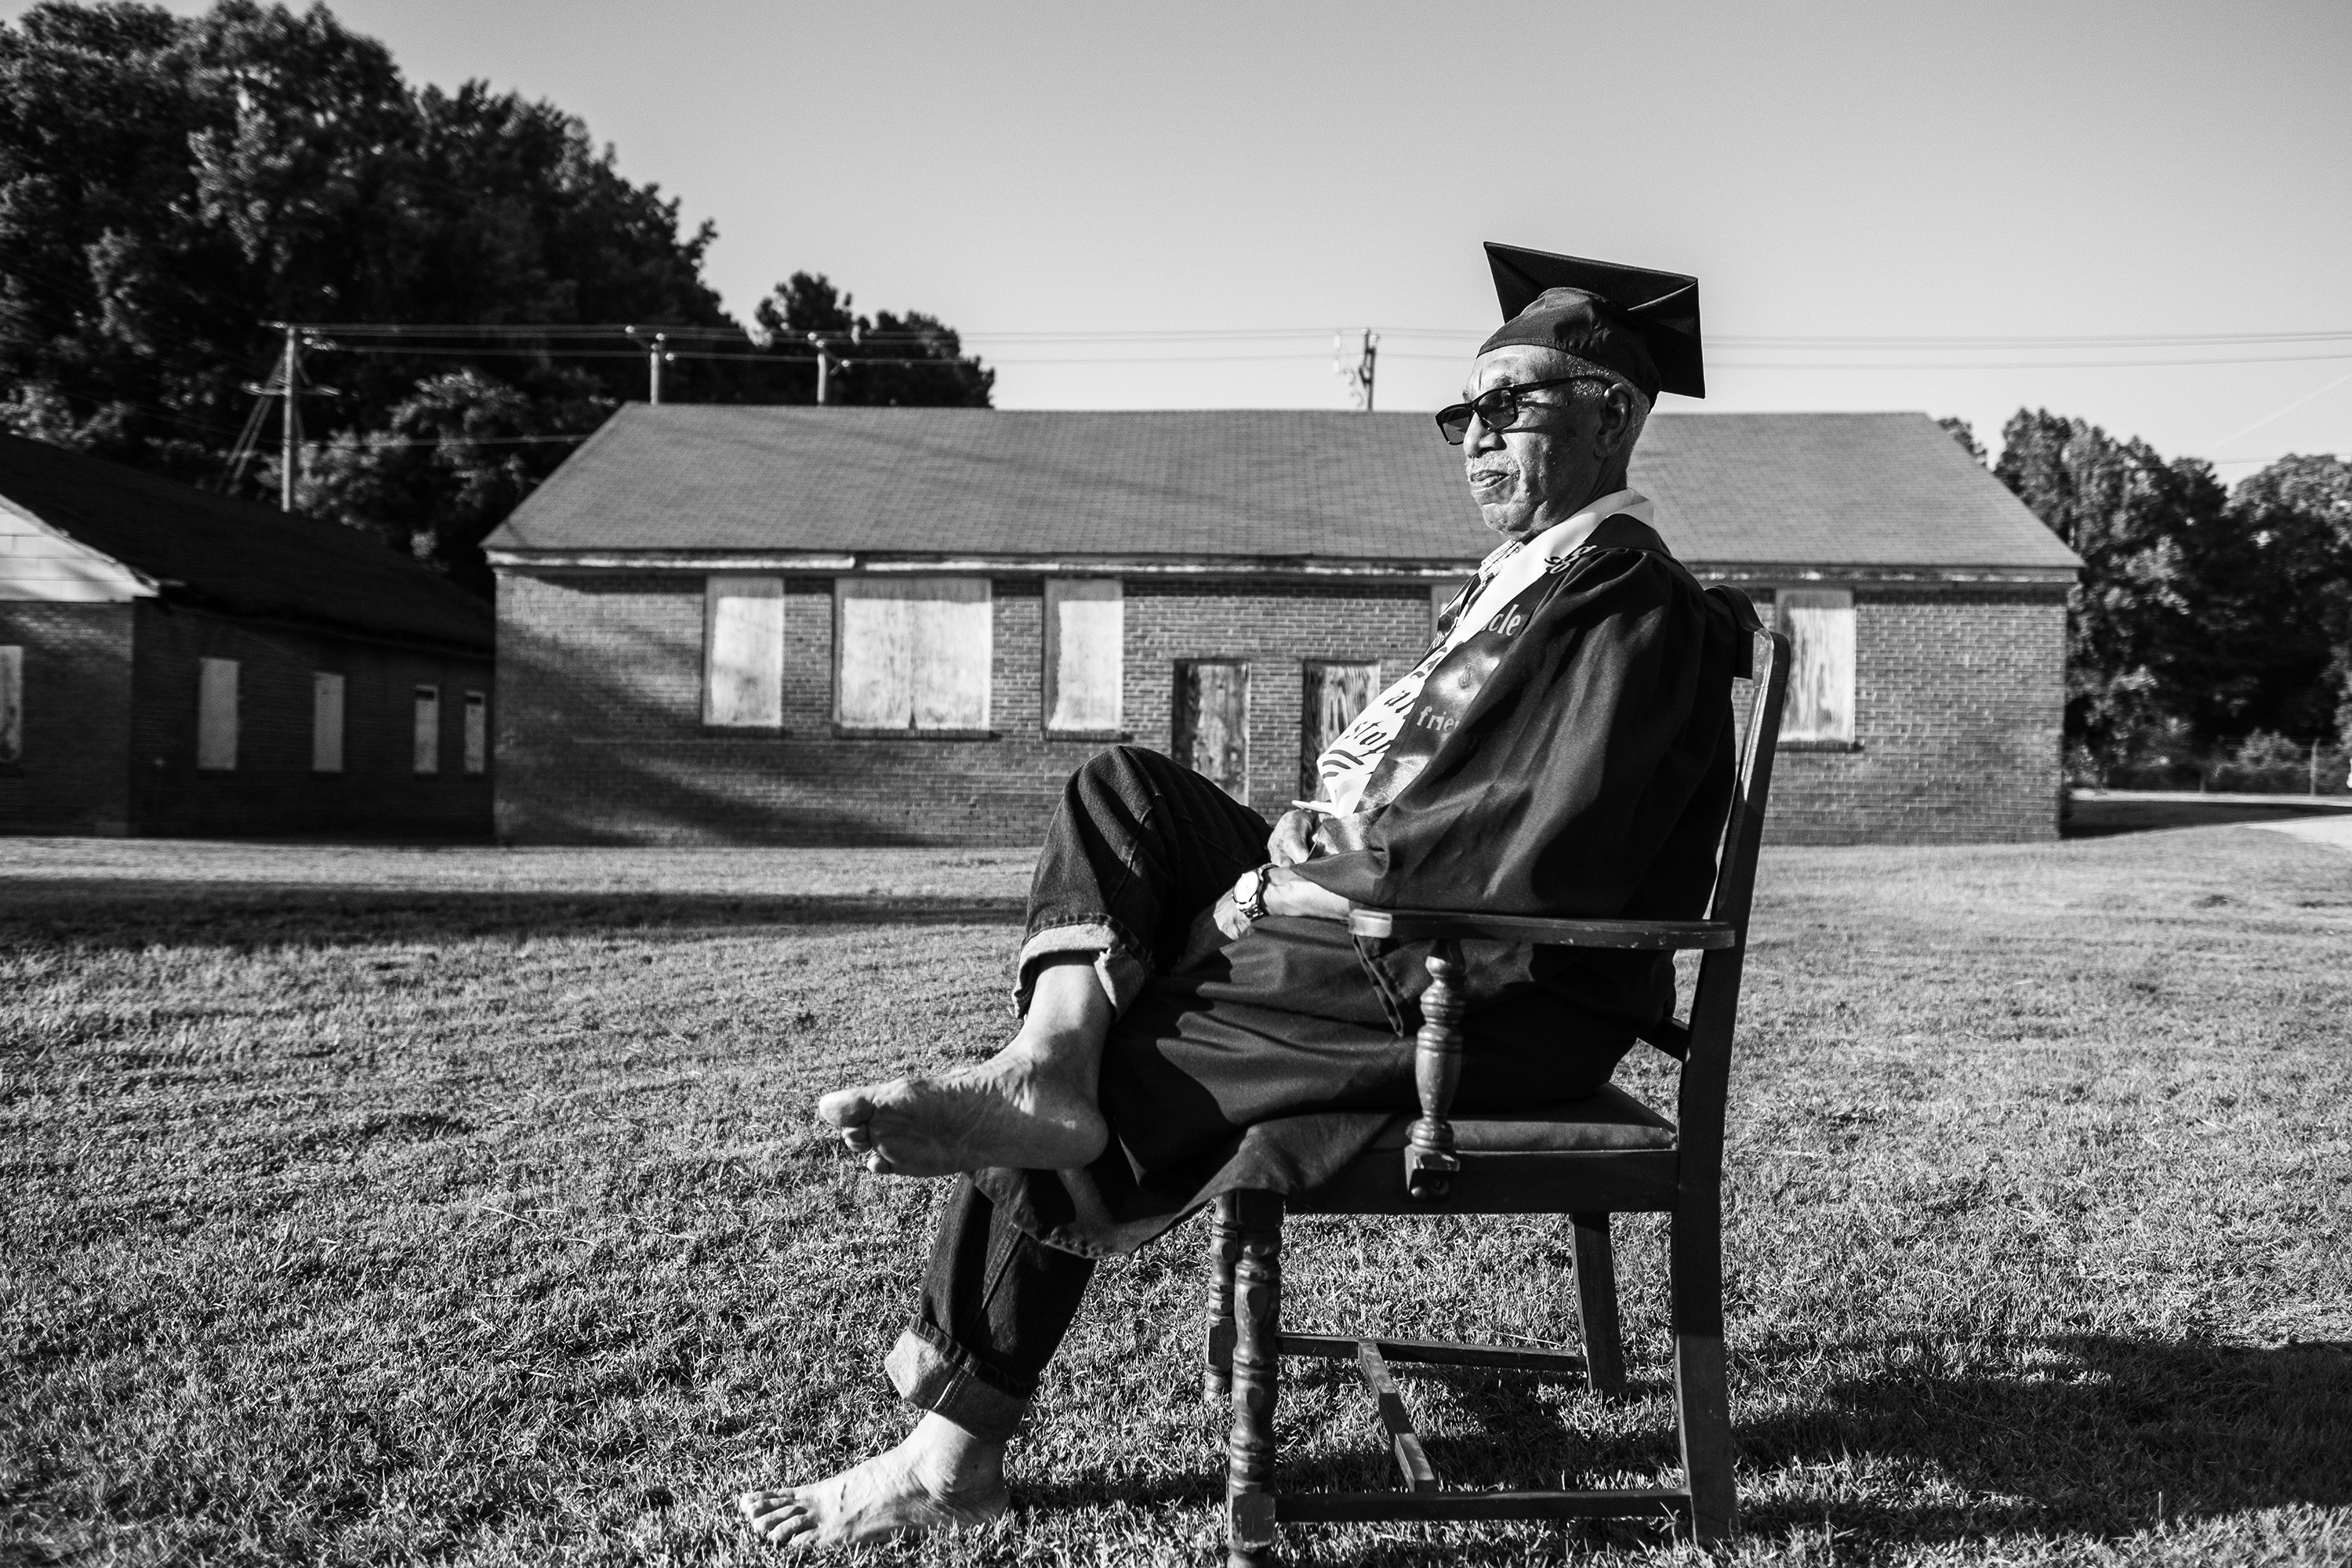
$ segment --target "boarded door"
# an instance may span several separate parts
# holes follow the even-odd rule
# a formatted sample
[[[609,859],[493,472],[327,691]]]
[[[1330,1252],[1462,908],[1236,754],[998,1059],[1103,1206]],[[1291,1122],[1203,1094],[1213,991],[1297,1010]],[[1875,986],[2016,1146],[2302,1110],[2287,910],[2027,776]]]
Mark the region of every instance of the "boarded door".
[[[1371,701],[1378,686],[1380,666],[1375,662],[1309,661],[1303,666],[1302,719],[1298,784],[1298,798],[1316,799],[1320,784],[1317,763],[1320,755]]]
[[[1172,741],[1177,760],[1217,783],[1229,795],[1246,805],[1248,798],[1248,664],[1236,660],[1181,660],[1175,668]]]

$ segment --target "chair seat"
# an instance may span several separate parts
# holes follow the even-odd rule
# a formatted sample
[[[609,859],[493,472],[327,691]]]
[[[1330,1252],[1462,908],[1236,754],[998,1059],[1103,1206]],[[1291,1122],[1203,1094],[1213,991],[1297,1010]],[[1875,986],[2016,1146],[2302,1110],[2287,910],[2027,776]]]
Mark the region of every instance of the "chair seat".
[[[1679,1157],[1676,1128],[1635,1097],[1612,1084],[1585,1099],[1501,1116],[1461,1116],[1450,1119],[1462,1164],[1447,1197],[1436,1201],[1414,1197],[1406,1189],[1403,1153],[1414,1116],[1392,1117],[1370,1146],[1321,1186],[1286,1199],[1292,1212],[1330,1214],[1654,1212],[1674,1206]]]
[[[1675,1126],[1629,1092],[1612,1084],[1584,1099],[1500,1116],[1458,1115],[1451,1119],[1458,1151],[1468,1152],[1557,1152],[1632,1150],[1663,1150],[1675,1147]],[[1402,1115],[1393,1118],[1370,1147],[1371,1152],[1392,1154],[1405,1148],[1413,1116]]]

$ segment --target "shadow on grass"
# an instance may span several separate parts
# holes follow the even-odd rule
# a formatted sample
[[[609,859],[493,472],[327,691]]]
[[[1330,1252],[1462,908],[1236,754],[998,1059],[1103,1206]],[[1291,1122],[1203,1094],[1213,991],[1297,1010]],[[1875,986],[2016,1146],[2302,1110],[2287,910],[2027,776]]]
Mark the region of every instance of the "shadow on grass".
[[[2173,1521],[2298,1504],[2342,1508],[2352,1496],[2352,1345],[2321,1342],[2257,1350],[2084,1335],[2048,1342],[2050,1366],[2017,1375],[1895,1375],[1830,1384],[1816,1410],[1739,1429],[1743,1468],[1765,1471],[1869,1457],[1923,1461],[1979,1500],[1952,1507],[1841,1503],[1830,1510],[1836,1527],[1910,1539],[1959,1539],[2009,1528],[2113,1537]],[[1753,1510],[1751,1529],[1819,1528],[1822,1512],[1817,1504],[1781,1519],[1769,1504]]]
[[[2083,1335],[2024,1348],[2033,1370],[2014,1374],[1899,1374],[1828,1384],[1808,1409],[1737,1429],[1744,1491],[1742,1532],[1754,1540],[1817,1535],[1822,1529],[1883,1542],[1960,1542],[2018,1531],[2099,1541],[2263,1509],[2352,1506],[2352,1344],[2326,1342],[2253,1350]],[[1412,1385],[1448,1384],[1454,1405],[1423,1433],[1431,1458],[1447,1489],[1614,1483],[1628,1475],[1678,1474],[1679,1447],[1664,1384],[1644,1384],[1633,1430],[1583,1430],[1592,1405],[1563,1412],[1539,1395],[1540,1383],[1492,1373],[1412,1368],[1405,1394],[1418,1415],[1428,1406]],[[1316,1419],[1313,1447],[1296,1416],[1286,1422],[1276,1490],[1389,1489],[1397,1480],[1367,1404],[1356,1417],[1342,1410]],[[1199,1468],[1125,1489],[1080,1477],[1022,1490],[1025,1508],[1099,1507],[1108,1497],[1140,1505],[1214,1501],[1223,1495],[1222,1453],[1207,1450]],[[1888,1467],[1938,1475],[1949,1488],[1898,1487],[1900,1492],[1940,1491],[1955,1500],[1906,1505],[1879,1500],[1890,1489],[1867,1483],[1837,1502],[1781,1503],[1769,1478],[1825,1468]],[[1453,1561],[1475,1549],[1441,1535],[1402,1552],[1411,1561]],[[1625,1546],[1664,1539],[1661,1530],[1625,1521],[1600,1532]],[[1342,1381],[1310,1373],[1284,1382],[1297,1395]]]
[[[622,934],[643,940],[691,940],[722,931],[1020,923],[1025,912],[1024,900],[883,894],[761,894],[352,889],[205,881],[120,885],[23,879],[0,888],[0,940],[20,949],[170,946],[390,945],[424,941]]]

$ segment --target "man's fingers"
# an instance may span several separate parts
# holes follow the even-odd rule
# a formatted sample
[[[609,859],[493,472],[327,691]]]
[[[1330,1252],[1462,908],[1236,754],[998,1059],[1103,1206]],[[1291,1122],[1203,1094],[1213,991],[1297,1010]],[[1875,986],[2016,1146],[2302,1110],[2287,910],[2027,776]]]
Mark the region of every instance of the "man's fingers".
[[[1286,812],[1278,821],[1268,841],[1268,855],[1272,863],[1278,866],[1295,865],[1309,858],[1315,816],[1312,813],[1294,809]]]

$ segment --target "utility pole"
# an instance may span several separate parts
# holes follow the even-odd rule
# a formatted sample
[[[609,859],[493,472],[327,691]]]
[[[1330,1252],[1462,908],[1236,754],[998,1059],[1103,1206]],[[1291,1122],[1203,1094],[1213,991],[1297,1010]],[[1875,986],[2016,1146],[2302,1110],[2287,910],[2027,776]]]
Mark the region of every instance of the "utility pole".
[[[646,330],[631,324],[623,330],[630,340],[645,347],[647,353],[649,403],[658,406],[662,402],[662,368],[664,363],[675,357],[667,349],[667,333],[659,331],[651,331],[649,336],[644,334]]]
[[[290,323],[285,327],[281,377],[284,400],[281,452],[281,510],[289,514],[294,511],[299,452],[299,331]]]
[[[1334,372],[1347,384],[1351,397],[1364,413],[1373,411],[1378,335],[1368,328],[1362,331],[1355,362],[1350,364],[1347,359],[1347,336],[1344,332],[1335,335]]]
[[[807,334],[807,340],[816,349],[817,376],[816,404],[824,406],[828,400],[830,358],[824,338],[819,333],[813,331]]]

